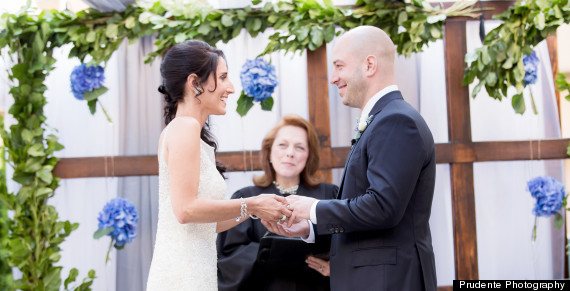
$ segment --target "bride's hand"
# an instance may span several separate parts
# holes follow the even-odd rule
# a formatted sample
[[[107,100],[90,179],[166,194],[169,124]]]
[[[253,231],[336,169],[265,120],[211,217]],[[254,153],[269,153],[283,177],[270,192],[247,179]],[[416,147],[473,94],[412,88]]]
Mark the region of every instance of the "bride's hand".
[[[261,219],[274,222],[285,221],[285,217],[290,217],[292,213],[286,206],[287,205],[287,201],[284,197],[272,194],[261,194],[252,198],[247,198],[246,202],[248,207],[248,213],[256,216]]]

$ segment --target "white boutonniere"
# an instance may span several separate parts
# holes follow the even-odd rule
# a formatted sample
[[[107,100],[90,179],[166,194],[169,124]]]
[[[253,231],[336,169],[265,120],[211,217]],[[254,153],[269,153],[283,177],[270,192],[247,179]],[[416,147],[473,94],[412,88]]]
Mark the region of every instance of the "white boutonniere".
[[[358,141],[365,130],[372,121],[374,117],[375,116],[371,115],[365,120],[360,120],[358,121],[356,131],[357,129],[357,133],[355,137],[352,141],[353,146]]]

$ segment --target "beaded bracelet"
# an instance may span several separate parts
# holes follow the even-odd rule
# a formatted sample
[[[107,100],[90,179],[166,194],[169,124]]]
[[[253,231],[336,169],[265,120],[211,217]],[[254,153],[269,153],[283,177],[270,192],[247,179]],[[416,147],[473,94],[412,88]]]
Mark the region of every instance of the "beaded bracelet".
[[[241,200],[240,212],[240,216],[236,218],[237,223],[238,222],[242,219],[247,217],[247,205],[244,199],[245,198],[240,198]]]

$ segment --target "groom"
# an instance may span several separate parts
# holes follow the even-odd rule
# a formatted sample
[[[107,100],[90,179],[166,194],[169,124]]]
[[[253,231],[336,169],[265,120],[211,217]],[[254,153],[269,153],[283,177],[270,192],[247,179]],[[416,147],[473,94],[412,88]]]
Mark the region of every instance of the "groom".
[[[333,52],[333,69],[330,82],[338,87],[344,105],[363,109],[357,134],[347,160],[337,200],[319,200],[303,197],[288,197],[293,213],[286,226],[269,222],[263,222],[270,231],[287,236],[302,236],[307,241],[313,240],[315,234],[333,234],[330,253],[331,290],[386,290],[412,291],[437,289],[435,265],[429,223],[435,180],[435,147],[431,133],[423,118],[403,98],[394,81],[394,69],[395,47],[386,33],[377,27],[361,26],[349,31],[339,38]],[[295,218],[309,219],[310,223],[298,220],[294,224]]]

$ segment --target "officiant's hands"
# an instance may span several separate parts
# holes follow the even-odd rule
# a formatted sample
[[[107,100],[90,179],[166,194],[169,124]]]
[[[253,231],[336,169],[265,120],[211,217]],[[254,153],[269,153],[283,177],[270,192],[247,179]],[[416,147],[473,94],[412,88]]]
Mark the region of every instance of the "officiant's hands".
[[[313,256],[309,256],[305,261],[308,265],[311,268],[322,274],[324,276],[330,276],[330,262]]]
[[[286,217],[290,217],[292,215],[292,211],[287,207],[288,202],[285,197],[280,196],[272,194],[261,194],[254,197],[246,198],[247,210],[248,214],[254,215],[259,218],[265,220],[275,222],[281,221],[285,221]]]
[[[310,211],[312,204],[318,199],[304,196],[292,195],[287,197],[288,204],[290,204],[288,208],[293,210],[292,216],[287,222],[287,227],[291,227],[293,223],[299,218],[307,220],[311,219],[310,218]]]
[[[264,226],[271,232],[282,236],[291,237],[304,237],[302,238],[308,237],[310,231],[309,226],[310,228],[310,224],[307,220],[301,219],[297,219],[297,220],[285,223],[278,223],[265,220],[261,221]],[[287,224],[291,224],[291,226],[287,226]]]

